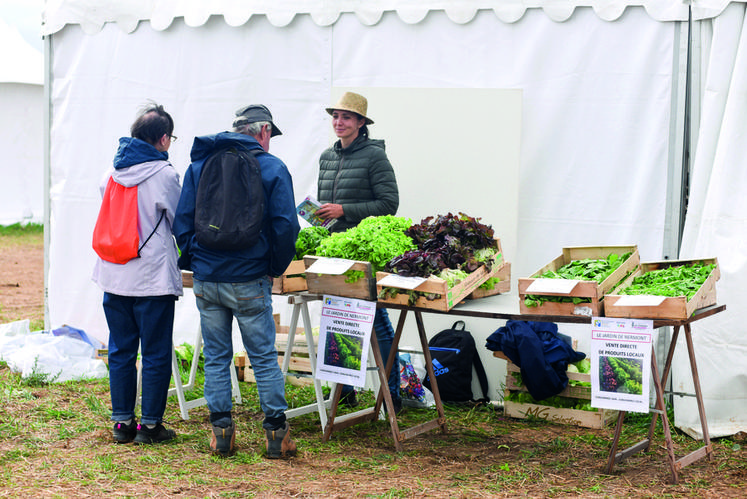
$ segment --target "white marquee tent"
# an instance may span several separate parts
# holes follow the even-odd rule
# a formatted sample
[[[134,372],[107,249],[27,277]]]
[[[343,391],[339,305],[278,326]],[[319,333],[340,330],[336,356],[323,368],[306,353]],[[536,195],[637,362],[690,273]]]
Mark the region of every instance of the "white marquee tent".
[[[43,54],[25,41],[15,27],[10,26],[0,19],[0,65],[0,142],[3,153],[0,162],[0,225],[34,222],[39,223],[43,221],[44,211],[44,183],[43,116],[44,102],[43,89],[44,73]]]
[[[89,281],[94,258],[89,239],[99,203],[97,186],[114,153],[119,135],[126,135],[136,109],[148,98],[162,103],[175,118],[180,139],[169,153],[180,173],[187,168],[191,137],[227,129],[234,109],[253,101],[268,104],[285,135],[274,140],[271,150],[289,164],[298,200],[314,190],[318,155],[330,143],[328,117],[323,111],[338,89],[452,89],[521,91],[520,118],[513,123],[520,136],[514,210],[495,210],[499,201],[488,195],[471,195],[470,187],[501,184],[513,171],[474,161],[419,164],[410,158],[427,154],[423,149],[393,159],[399,177],[423,179],[424,184],[402,184],[400,215],[412,217],[462,210],[498,227],[515,219],[515,231],[499,232],[514,278],[529,274],[560,253],[564,246],[637,244],[644,262],[672,258],[718,257],[723,275],[717,289],[727,312],[694,324],[693,330],[711,435],[728,435],[747,428],[747,313],[738,306],[747,298],[740,282],[747,276],[746,169],[747,28],[743,1],[696,0],[690,38],[687,3],[669,0],[584,2],[574,1],[477,0],[444,2],[423,0],[317,1],[277,0],[273,2],[216,0],[211,2],[57,0],[47,2],[44,18],[49,83],[47,258],[48,326],[71,324],[106,340],[100,291]],[[389,120],[429,136],[431,149],[466,158],[477,145],[496,147],[502,137],[490,125],[502,112],[487,105],[479,118],[452,102],[434,101],[435,119],[426,119],[403,104]],[[676,399],[676,424],[697,434],[697,411],[690,399]],[[673,375],[676,391],[688,391],[689,370],[680,348]],[[479,344],[501,324],[475,321],[470,327]],[[179,302],[181,320],[196,320],[190,296]],[[494,397],[500,384],[489,352],[484,353]],[[394,136],[386,136],[388,147],[406,149]],[[690,204],[682,226],[683,198]],[[444,323],[428,318],[431,331]]]

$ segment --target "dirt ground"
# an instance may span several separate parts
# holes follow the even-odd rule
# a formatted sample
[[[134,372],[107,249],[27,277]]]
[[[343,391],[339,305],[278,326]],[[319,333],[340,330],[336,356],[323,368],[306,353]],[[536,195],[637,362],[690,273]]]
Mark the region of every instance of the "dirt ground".
[[[685,468],[677,485],[668,484],[669,472],[663,442],[657,442],[653,452],[635,456],[616,468],[609,477],[602,472],[604,464],[604,444],[611,441],[614,429],[595,430],[548,424],[518,425],[498,415],[497,422],[506,421],[505,432],[486,439],[470,436],[470,428],[460,428],[458,422],[453,423],[454,431],[447,435],[432,431],[408,440],[405,444],[405,452],[381,477],[364,468],[356,472],[337,475],[341,457],[332,450],[307,456],[303,454],[287,463],[264,464],[250,469],[254,477],[263,479],[272,493],[266,497],[345,497],[360,496],[362,490],[368,490],[366,497],[695,497],[746,497],[747,472],[742,465],[733,467],[734,457],[731,453],[735,440],[718,446],[714,461],[701,460]],[[43,320],[43,246],[36,244],[10,247],[0,246],[0,323],[27,318]],[[593,445],[562,449],[544,457],[557,462],[572,460],[572,466],[558,466],[557,471],[545,463],[526,458],[541,449],[546,450],[575,436],[579,442],[588,441]],[[361,459],[375,459],[378,454],[391,452],[390,434],[383,428],[380,440],[368,448],[360,448]],[[91,435],[80,435],[82,439],[95,438],[102,445],[95,445],[96,453],[123,453],[123,447],[110,445],[109,433],[102,429]],[[505,470],[527,469],[526,476],[498,491],[494,485],[501,480],[503,465],[497,463],[505,463]],[[471,483],[467,490],[453,485],[461,476],[468,477],[469,482],[484,481],[485,489],[478,494],[479,484]],[[188,424],[175,422],[177,433],[184,434],[194,430]],[[202,494],[196,490],[197,496],[212,497],[217,490],[207,487]],[[215,474],[234,475],[238,470],[214,469]],[[689,452],[678,443],[674,452],[679,456]],[[173,495],[154,485],[154,495]],[[76,453],[74,442],[70,443],[71,456]],[[739,454],[741,464],[745,461],[743,449]],[[177,497],[186,495],[172,490]],[[311,429],[308,439],[317,431]],[[414,484],[413,477],[417,477],[419,485]],[[391,490],[401,490],[393,496]]]
[[[44,321],[44,253],[43,242],[40,241],[34,244],[15,245],[8,247],[0,245],[0,323],[5,323],[25,319]]]

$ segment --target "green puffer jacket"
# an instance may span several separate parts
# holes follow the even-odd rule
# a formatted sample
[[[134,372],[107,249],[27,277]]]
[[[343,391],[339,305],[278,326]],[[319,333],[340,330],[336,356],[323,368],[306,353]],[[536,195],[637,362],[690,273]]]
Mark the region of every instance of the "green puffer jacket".
[[[332,232],[340,232],[357,225],[361,220],[369,216],[395,215],[399,204],[399,195],[394,171],[386,155],[384,141],[358,136],[349,147],[342,149],[339,139],[334,145],[323,152],[320,158],[317,198],[320,203],[334,203],[342,205],[344,214],[332,228]]]

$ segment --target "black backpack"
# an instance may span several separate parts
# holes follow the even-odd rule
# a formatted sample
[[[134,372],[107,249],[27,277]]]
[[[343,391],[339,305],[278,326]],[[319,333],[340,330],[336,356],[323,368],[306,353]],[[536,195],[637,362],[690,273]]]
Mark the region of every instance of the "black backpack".
[[[213,153],[205,162],[200,176],[195,203],[195,234],[198,243],[205,248],[217,250],[237,250],[249,248],[258,242],[262,226],[265,201],[261,176],[261,169],[254,150],[249,150],[239,147],[229,147]]]
[[[448,402],[462,402],[475,401],[472,391],[472,370],[474,366],[482,391],[482,399],[476,400],[485,402],[489,400],[487,395],[488,385],[486,374],[482,363],[476,349],[476,345],[473,337],[465,328],[465,323],[461,320],[455,322],[450,329],[445,329],[434,336],[429,342],[429,348],[436,377],[441,400]],[[430,390],[431,384],[427,374],[423,383]]]

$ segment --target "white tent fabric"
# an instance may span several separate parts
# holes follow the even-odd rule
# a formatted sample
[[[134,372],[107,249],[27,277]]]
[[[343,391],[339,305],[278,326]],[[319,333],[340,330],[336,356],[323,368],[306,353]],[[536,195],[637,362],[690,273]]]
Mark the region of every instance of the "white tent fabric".
[[[43,131],[43,86],[44,76],[43,55],[25,41],[15,27],[10,26],[0,19],[0,74],[0,141],[3,153],[0,162],[0,225],[34,222],[39,223],[43,222],[44,194],[43,174],[44,170]]]
[[[393,15],[385,16],[373,31],[346,14],[332,27],[318,27],[308,17],[278,29],[259,17],[239,28],[229,28],[218,18],[200,28],[200,36],[179,22],[161,33],[145,26],[128,35],[110,24],[94,37],[72,27],[54,35],[55,72],[52,91],[53,105],[51,174],[50,315],[52,325],[67,322],[101,337],[106,334],[100,307],[77,305],[97,303],[95,286],[86,281],[93,263],[90,235],[99,201],[96,184],[113,157],[117,137],[125,133],[137,107],[148,97],[163,103],[174,115],[179,133],[188,137],[171,149],[171,159],[182,172],[188,164],[189,137],[224,129],[234,110],[252,95],[268,103],[284,133],[271,149],[290,165],[298,198],[315,191],[317,156],[329,144],[328,117],[322,109],[329,104],[331,87],[523,88],[522,149],[519,254],[509,256],[515,275],[526,275],[556,256],[562,246],[636,243],[650,260],[662,254],[667,171],[659,166],[667,163],[674,26],[653,21],[639,8],[610,25],[585,9],[565,23],[555,23],[540,12],[531,12],[511,26],[484,12],[468,25],[458,25],[436,12],[417,25],[406,25]],[[73,124],[95,123],[100,141],[87,140]],[[447,116],[444,123],[432,123],[435,144],[457,116]],[[274,50],[232,50],[236,47],[252,47],[257,38]],[[231,65],[218,56],[231,49]],[[488,217],[491,201],[486,198],[484,211]],[[462,56],[479,46],[473,58]],[[413,192],[402,197],[424,195]]]
[[[0,83],[20,83],[34,85],[43,85],[44,79],[43,54],[28,43],[22,36],[15,27],[8,25],[4,20],[0,18],[0,45],[3,49],[0,53]]]
[[[275,26],[288,26],[297,16],[307,14],[320,26],[333,25],[344,13],[354,13],[360,22],[366,25],[376,25],[386,12],[395,12],[401,20],[409,24],[419,24],[431,11],[442,11],[454,22],[462,24],[471,22],[480,11],[490,11],[503,22],[510,23],[518,21],[529,10],[541,8],[549,18],[557,22],[567,21],[577,9],[592,8],[599,18],[608,21],[618,20],[630,6],[642,6],[651,17],[659,21],[682,21],[688,18],[688,2],[667,0],[645,0],[634,2],[627,0],[592,1],[588,0],[450,0],[368,0],[364,2],[345,0],[275,0],[271,2],[256,0],[238,2],[234,0],[213,0],[209,2],[192,1],[188,2],[156,1],[102,2],[95,0],[48,0],[44,31],[47,35],[56,32],[67,24],[79,24],[87,34],[97,33],[106,22],[117,22],[124,31],[133,32],[141,20],[149,20],[155,30],[168,29],[176,17],[183,17],[188,26],[202,26],[210,16],[222,15],[230,26],[244,25],[252,16],[263,15]],[[718,15],[732,0],[700,0],[692,3],[694,19],[704,19]]]
[[[94,258],[89,239],[98,205],[97,183],[112,158],[118,137],[125,134],[137,107],[149,97],[165,105],[177,121],[177,135],[187,138],[171,149],[171,159],[180,171],[186,169],[191,136],[223,130],[236,107],[257,100],[268,104],[285,134],[274,141],[271,149],[291,167],[297,198],[314,191],[317,155],[328,145],[328,118],[323,111],[334,87],[465,88],[515,88],[523,91],[518,254],[509,256],[514,277],[526,275],[556,256],[562,246],[638,244],[643,260],[661,260],[666,254],[669,166],[675,154],[676,119],[681,58],[680,23],[659,21],[686,20],[688,10],[679,2],[594,2],[594,10],[579,2],[308,2],[98,2],[91,0],[49,2],[43,30],[52,37],[49,257],[47,318],[52,326],[68,323],[106,341],[100,293],[89,279]],[[714,153],[698,153],[694,178],[709,182],[710,158],[736,154],[745,119],[721,92],[703,109],[704,123],[715,119],[718,141],[702,133],[698,139],[714,143]],[[747,59],[747,53],[729,44],[738,26],[715,20],[712,43],[733,50],[733,74]],[[703,0],[693,9],[698,19],[744,9],[744,3]],[[744,216],[731,205],[700,201],[693,191],[693,204],[701,203],[705,221]],[[444,109],[444,122],[432,124],[435,145],[448,144],[449,127],[460,126],[458,109]],[[724,53],[713,50],[704,60],[709,86],[720,87],[732,73],[716,71]],[[731,394],[719,392],[717,404],[745,413],[742,388]],[[727,285],[729,270],[721,268],[720,301],[729,304],[737,284]],[[721,256],[725,248],[686,246],[688,256]],[[735,336],[746,321],[735,305],[730,311]],[[185,296],[180,317],[194,320],[193,301]],[[745,380],[745,363],[734,362],[730,379]],[[720,411],[709,411],[709,424],[721,424]],[[742,190],[745,183],[731,182],[732,188]],[[717,105],[723,101],[723,124]]]
[[[701,121],[691,183],[691,196],[681,251],[683,259],[705,255],[717,256],[722,276],[717,286],[719,301],[727,305],[726,312],[693,324],[693,336],[710,434],[715,435],[729,435],[747,429],[747,372],[744,367],[747,356],[746,313],[741,304],[747,303],[747,291],[743,284],[747,278],[747,159],[745,152],[747,125],[744,111],[747,107],[747,20],[744,5],[732,5],[713,22]],[[675,424],[696,436],[702,435],[695,401],[689,398],[675,398]],[[693,385],[688,373],[689,362],[684,345],[680,345],[674,364],[673,383],[674,391],[693,393]]]

